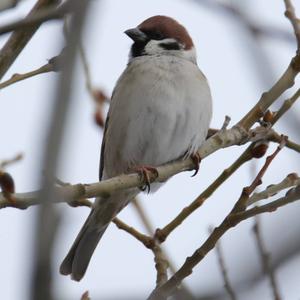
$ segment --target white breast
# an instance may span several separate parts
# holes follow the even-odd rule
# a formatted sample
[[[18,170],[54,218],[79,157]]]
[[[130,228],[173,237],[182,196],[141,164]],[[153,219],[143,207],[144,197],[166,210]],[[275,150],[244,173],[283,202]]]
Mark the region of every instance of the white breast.
[[[183,156],[192,154],[200,147],[206,136],[212,113],[212,102],[209,87],[206,79],[196,65],[187,60],[172,56],[162,56],[152,57],[143,56],[133,59],[120,78],[116,86],[109,112],[109,121],[105,139],[104,162],[104,179],[126,172],[133,166],[146,165],[158,166]]]

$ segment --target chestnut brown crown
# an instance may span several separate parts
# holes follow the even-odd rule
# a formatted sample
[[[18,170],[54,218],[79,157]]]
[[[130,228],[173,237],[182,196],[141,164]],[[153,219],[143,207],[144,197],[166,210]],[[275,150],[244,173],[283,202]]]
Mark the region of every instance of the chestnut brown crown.
[[[157,15],[149,18],[142,22],[138,27],[138,28],[150,38],[157,39],[173,38],[183,45],[185,50],[190,50],[193,46],[193,42],[189,34],[184,26],[183,26],[175,20],[173,18],[161,15]]]

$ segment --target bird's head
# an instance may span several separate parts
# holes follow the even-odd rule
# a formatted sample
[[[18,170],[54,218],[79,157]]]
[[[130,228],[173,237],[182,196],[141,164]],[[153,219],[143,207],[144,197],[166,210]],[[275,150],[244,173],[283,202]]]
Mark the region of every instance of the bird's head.
[[[135,28],[129,29],[125,31],[125,34],[129,36],[134,42],[131,48],[130,55],[130,59],[141,56],[162,55],[172,55],[187,59],[196,64],[196,55],[193,42],[185,27],[180,24],[175,20],[169,17],[159,15],[148,18]]]

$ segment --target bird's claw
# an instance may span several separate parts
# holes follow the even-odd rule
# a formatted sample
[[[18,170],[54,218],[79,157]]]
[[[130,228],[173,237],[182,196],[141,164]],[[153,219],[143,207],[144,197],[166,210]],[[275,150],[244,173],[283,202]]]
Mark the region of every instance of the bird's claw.
[[[149,165],[145,166],[141,166],[134,168],[135,171],[139,173],[145,185],[141,187],[142,192],[143,191],[147,190],[147,193],[151,192],[150,191],[150,184],[152,180],[157,178],[159,174],[156,168],[151,166],[147,166]]]
[[[191,158],[195,166],[194,170],[195,168],[195,170],[194,174],[190,177],[192,177],[196,176],[199,170],[200,165],[201,161],[201,155],[200,157],[199,153],[196,152],[195,154],[191,155]]]

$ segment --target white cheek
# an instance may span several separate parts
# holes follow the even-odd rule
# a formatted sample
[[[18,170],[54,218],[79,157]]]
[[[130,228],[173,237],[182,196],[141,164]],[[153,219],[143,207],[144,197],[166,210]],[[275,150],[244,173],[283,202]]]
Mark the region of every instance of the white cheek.
[[[162,42],[160,41],[154,40],[150,40],[145,47],[145,52],[149,55],[160,54],[164,52],[166,51],[160,46],[158,45]]]
[[[191,49],[187,50],[166,50],[159,45],[160,44],[165,42],[168,43],[172,42],[176,42],[176,40],[174,39],[166,39],[164,40],[153,40],[149,41],[145,47],[145,50],[144,50],[147,55],[161,55],[163,54],[170,55],[186,59],[196,64],[197,63],[196,52],[195,48],[193,46]]]

